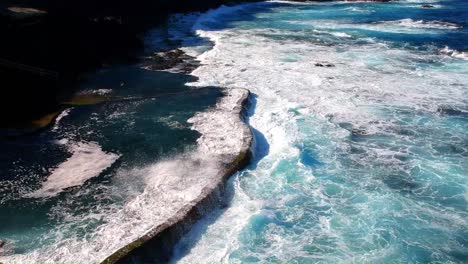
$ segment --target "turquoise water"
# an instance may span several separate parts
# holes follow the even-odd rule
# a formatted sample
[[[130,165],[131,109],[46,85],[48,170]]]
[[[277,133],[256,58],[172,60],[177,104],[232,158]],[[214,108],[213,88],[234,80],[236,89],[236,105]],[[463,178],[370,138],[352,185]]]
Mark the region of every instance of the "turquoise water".
[[[216,210],[197,223],[175,248],[172,262],[189,263],[225,262],[240,263],[348,263],[441,262],[466,263],[468,256],[468,5],[462,0],[413,0],[388,3],[301,3],[267,2],[220,8],[203,13],[174,15],[166,27],[157,28],[146,36],[149,51],[167,45],[181,48],[199,59],[202,65],[189,76],[175,73],[145,71],[139,65],[107,68],[86,77],[82,93],[106,95],[110,100],[102,103],[69,108],[60,115],[56,124],[36,135],[0,142],[0,239],[8,242],[0,251],[0,261],[5,263],[42,262],[46,263],[71,262],[96,263],[145,233],[197,191],[219,169],[209,161],[217,151],[225,154],[226,146],[235,146],[236,129],[224,129],[231,121],[223,115],[209,115],[222,97],[220,87],[249,89],[252,94],[248,121],[255,136],[254,159],[248,168],[236,174],[229,182],[225,208]],[[201,141],[210,151],[198,150],[201,136],[190,119],[202,111],[195,126],[202,131],[215,131]],[[434,8],[421,8],[428,3]]]
[[[423,1],[384,3],[317,3],[295,4],[273,2],[221,8],[202,15],[195,20],[192,30],[198,37],[213,41],[214,47],[205,52],[198,53],[203,65],[192,73],[201,79],[191,85],[214,85],[249,88],[255,97],[249,122],[254,129],[257,140],[255,160],[249,168],[236,175],[230,182],[231,197],[227,209],[215,212],[199,223],[177,246],[174,261],[183,263],[206,262],[262,263],[413,262],[424,263],[437,261],[463,263],[468,261],[468,60],[468,4],[464,1]],[[183,36],[187,41],[186,51],[197,53],[190,44],[193,37]],[[433,8],[421,8],[425,4],[432,4]],[[181,24],[176,21],[173,28],[179,28]]]

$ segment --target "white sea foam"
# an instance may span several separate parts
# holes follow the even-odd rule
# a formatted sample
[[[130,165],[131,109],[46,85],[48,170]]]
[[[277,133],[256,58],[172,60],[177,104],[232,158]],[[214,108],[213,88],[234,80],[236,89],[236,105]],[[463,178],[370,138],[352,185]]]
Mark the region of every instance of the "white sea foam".
[[[98,90],[93,90],[92,93],[100,95],[104,95],[112,93],[114,91],[111,89],[96,89]]]
[[[363,8],[354,6],[352,7],[345,8],[345,10],[349,10],[354,12],[367,13],[371,13],[374,11],[367,8]]]
[[[79,93],[80,94],[89,94],[106,95],[111,93],[114,91],[111,89],[94,89],[92,90],[85,90]]]
[[[157,120],[160,122],[173,129],[184,129],[185,127],[184,125],[179,122],[175,120],[173,120],[173,116],[171,115],[166,117],[161,117]]]
[[[72,156],[52,170],[51,173],[42,184],[41,188],[25,196],[30,197],[34,197],[34,198],[55,196],[67,188],[83,185],[88,180],[99,175],[103,171],[113,164],[119,157],[119,155],[112,153],[104,152],[98,144],[91,142],[80,142],[70,146],[69,150]]]
[[[409,34],[436,34],[443,30],[456,30],[463,27],[454,23],[439,21],[430,21],[406,19],[387,21],[378,21],[373,23],[351,24],[345,21],[330,20],[322,19],[320,20],[288,20],[288,23],[309,26],[317,30],[326,31],[330,30],[330,34],[334,31],[343,31],[348,30],[351,28],[385,32]]]
[[[189,119],[188,122],[193,124],[192,129],[193,129],[201,133],[201,137],[197,140],[198,144],[198,150],[202,153],[209,153],[219,155],[229,155],[239,153],[243,144],[242,143],[246,135],[245,125],[237,120],[237,118],[227,118],[233,113],[238,113],[241,106],[239,101],[246,95],[246,90],[242,89],[231,89],[227,94],[216,106],[215,111],[202,112]]]
[[[70,113],[73,108],[69,108],[67,109],[66,109],[59,114],[55,120],[55,123],[52,129],[53,131],[57,131],[59,129],[61,120],[70,114]]]
[[[183,256],[186,246],[193,247],[191,250],[201,254],[189,254],[181,259],[175,259],[171,262],[188,263],[228,262],[229,253],[238,247],[237,235],[248,222],[251,216],[257,214],[263,205],[257,201],[252,200],[247,194],[243,193],[242,187],[239,184],[239,175],[236,175],[227,186],[233,186],[233,189],[228,191],[237,193],[234,199],[231,203],[232,210],[223,211],[217,210],[210,214],[194,226],[188,236],[184,237],[175,249],[174,256]],[[197,241],[196,237],[204,237],[199,243],[193,245],[193,241]],[[207,230],[203,227],[209,225]]]
[[[352,36],[346,33],[342,32],[331,32],[332,35],[339,37],[349,38],[352,37]]]
[[[440,53],[443,54],[450,56],[455,58],[468,60],[468,52],[462,52],[452,49],[451,49],[447,46],[444,47],[444,48],[440,50]]]
[[[438,108],[433,102],[456,106],[463,105],[466,94],[458,88],[468,82],[466,72],[461,71],[448,74],[433,68],[420,68],[411,61],[426,60],[427,56],[400,49],[395,49],[377,42],[359,46],[319,46],[306,41],[274,40],[264,36],[272,29],[222,29],[210,28],[209,24],[218,22],[222,16],[243,9],[224,7],[196,18],[194,32],[213,41],[216,46],[198,57],[203,65],[192,74],[200,78],[193,86],[216,85],[232,88],[247,87],[256,94],[255,112],[248,122],[267,140],[260,152],[263,158],[254,167],[243,172],[232,181],[234,196],[231,206],[225,211],[216,212],[195,228],[185,241],[199,241],[181,261],[186,262],[231,261],[231,254],[243,246],[240,235],[253,215],[275,218],[271,210],[278,209],[287,225],[309,220],[307,228],[299,226],[293,230],[282,229],[272,222],[265,227],[265,249],[251,254],[266,263],[271,255],[279,261],[288,262],[292,257],[305,255],[304,245],[315,245],[322,250],[317,242],[322,238],[330,239],[323,248],[338,254],[320,255],[331,263],[345,260],[363,262],[399,253],[395,246],[384,240],[374,241],[383,230],[376,227],[379,219],[396,214],[404,218],[414,216],[409,212],[419,210],[443,220],[434,223],[424,222],[424,227],[435,225],[466,224],[466,219],[447,208],[442,213],[435,208],[424,206],[409,199],[402,205],[394,200],[395,194],[382,186],[380,181],[364,174],[357,181],[363,193],[356,193],[352,186],[340,185],[339,181],[354,181],[341,168],[336,156],[350,156],[346,142],[351,132],[340,127],[339,123],[348,123],[361,130],[365,135],[394,133],[398,128],[389,117],[375,111],[376,106],[390,106],[404,110],[434,113]],[[131,194],[121,207],[99,208],[84,215],[75,215],[67,209],[67,203],[57,207],[56,211],[71,219],[55,230],[51,236],[59,239],[50,247],[40,249],[28,255],[17,255],[4,260],[8,262],[54,262],[71,261],[96,262],[108,256],[112,252],[144,233],[192,199],[218,171],[224,155],[229,155],[238,137],[242,136],[230,113],[239,94],[235,90],[207,113],[198,114],[190,120],[194,128],[202,133],[197,149],[192,152],[166,160],[145,168],[119,171],[112,182],[120,188],[111,189],[109,195],[121,195],[121,186],[143,190]],[[323,179],[318,182],[313,170],[299,159],[300,150],[298,146],[311,139],[337,181]],[[363,166],[379,159],[387,167],[402,165],[395,157],[407,154],[409,149],[383,149],[376,145],[368,148],[365,156],[357,156],[351,161]],[[63,235],[74,226],[96,219],[104,223],[86,238]],[[349,226],[352,233],[356,230],[366,235],[355,241],[346,241],[343,236]],[[362,253],[351,252],[352,242],[361,243],[372,250]],[[339,211],[341,201],[346,210],[357,209],[352,216]],[[315,208],[320,213],[315,224],[305,217],[313,215]],[[332,63],[336,67],[315,67],[316,62]],[[348,202],[354,199],[361,200],[357,207],[350,207]],[[283,60],[292,54],[296,57],[293,63]],[[292,161],[291,170],[281,170]],[[388,240],[395,240],[395,234],[389,233]],[[428,59],[438,60],[442,56],[434,55]],[[421,128],[428,128],[422,119]],[[202,231],[214,219],[218,220]],[[251,238],[257,238],[256,234],[247,234]],[[181,27],[177,32],[187,32]],[[195,48],[194,54],[201,54]],[[332,231],[332,225],[339,226]],[[185,50],[192,49],[188,44]]]
[[[214,42],[214,48],[198,56],[202,65],[192,73],[200,79],[193,86],[216,85],[230,88],[247,87],[256,95],[255,113],[248,122],[266,138],[268,151],[252,170],[247,170],[237,179],[243,183],[236,185],[232,205],[224,211],[206,219],[179,244],[175,261],[186,263],[239,261],[243,256],[266,262],[271,261],[288,262],[296,257],[305,255],[329,262],[340,262],[344,259],[357,262],[378,261],[398,254],[398,250],[391,242],[373,243],[373,237],[381,237],[374,226],[378,220],[393,210],[388,201],[395,201],[394,193],[373,177],[366,177],[366,182],[350,178],[345,171],[340,171],[339,155],[347,156],[352,162],[365,167],[376,162],[387,168],[406,171],[409,165],[402,161],[411,151],[408,146],[383,147],[376,143],[366,147],[365,155],[350,155],[348,142],[350,131],[339,126],[347,123],[364,135],[388,135],[400,137],[394,133],[399,129],[390,113],[381,114],[376,108],[416,112],[435,113],[439,104],[463,106],[465,92],[459,87],[468,81],[465,70],[451,71],[450,76],[436,68],[422,68],[415,62],[442,60],[440,55],[429,55],[391,47],[375,40],[365,45],[319,45],[305,40],[273,39],[267,36],[275,32],[288,34],[287,30],[261,27],[252,29],[209,26],[239,8],[224,9],[209,11],[198,19],[193,29],[201,38],[208,38]],[[336,21],[305,21],[318,28],[338,30],[342,27],[370,28],[397,32],[406,27],[411,31],[435,29],[452,29],[456,25],[413,21],[401,21],[368,25],[342,24]],[[358,182],[363,192],[358,194],[349,186],[324,179],[315,183],[314,169],[310,169],[301,162],[299,145],[307,143],[316,146],[327,168],[337,181]],[[244,219],[255,215],[275,218],[279,215],[270,216],[270,209],[281,215],[287,213],[288,225],[309,223],[306,228],[297,227],[288,229],[273,221],[257,233]],[[466,223],[460,213],[452,211],[450,217],[442,217],[436,208],[424,208],[407,199],[404,212],[415,209],[440,218],[436,221],[441,225]],[[353,243],[344,239],[346,228],[362,230],[362,245],[370,250],[361,253],[352,251]],[[366,201],[352,216],[340,211],[341,201],[345,204],[355,195]],[[316,245],[315,250],[324,254],[304,251],[304,245]],[[331,64],[336,67],[316,67],[317,62]],[[326,207],[325,216],[319,216],[316,225],[313,219]],[[380,193],[368,192],[368,188],[379,188]],[[323,246],[316,243],[321,239],[329,239]],[[183,252],[188,243],[191,248],[190,252]],[[252,241],[261,241],[259,245],[251,245]],[[386,209],[373,211],[373,206]],[[314,206],[319,212],[307,209]],[[298,183],[294,183],[294,177],[299,177]],[[242,219],[233,219],[238,214]],[[284,60],[293,56],[295,60]],[[219,234],[229,234],[228,238]],[[293,165],[283,168],[294,161]]]
[[[77,193],[73,193],[51,210],[51,216],[61,219],[60,224],[42,238],[52,242],[48,245],[37,249],[31,252],[0,257],[0,261],[8,263],[40,262],[45,263],[67,262],[98,263],[122,247],[138,238],[176,214],[184,207],[191,204],[202,192],[215,186],[225,172],[227,162],[231,162],[246,145],[245,138],[250,134],[249,129],[241,120],[239,114],[242,109],[239,101],[246,98],[248,91],[244,89],[226,90],[226,95],[212,108],[206,112],[198,113],[188,121],[202,134],[195,149],[180,155],[160,161],[146,167],[131,169],[120,169],[112,179],[112,185],[86,188]],[[79,143],[71,147],[72,156],[53,170],[41,189],[29,195],[29,197],[39,197],[55,195],[65,188],[82,184],[86,180],[97,175],[117,159],[118,155],[104,152],[96,143]],[[71,204],[78,203],[86,193],[91,193],[97,188],[101,190],[95,196],[104,195],[104,199],[111,197],[122,197],[123,204],[98,205],[83,212],[76,212],[71,208]],[[77,227],[94,230],[83,237],[76,233]],[[92,226],[97,221],[103,224]]]
[[[396,25],[408,27],[422,28],[437,29],[458,29],[462,27],[458,25],[457,24],[448,22],[440,21],[433,21],[415,20],[409,18],[405,19],[404,19],[392,21],[386,21],[378,22],[382,24],[392,25]]]

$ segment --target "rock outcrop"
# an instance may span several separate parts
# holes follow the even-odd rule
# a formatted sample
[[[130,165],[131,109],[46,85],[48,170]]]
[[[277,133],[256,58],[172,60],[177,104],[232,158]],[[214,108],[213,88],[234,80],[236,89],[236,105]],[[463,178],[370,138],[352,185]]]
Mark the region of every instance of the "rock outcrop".
[[[143,0],[139,1],[125,0],[71,0],[67,1],[55,0],[5,0],[0,2],[0,75],[2,90],[0,101],[0,127],[17,127],[17,123],[28,122],[58,110],[59,102],[72,95],[82,75],[87,72],[107,64],[137,62],[143,50],[142,33],[159,23],[163,23],[168,14],[175,12],[201,11],[224,4],[233,4],[252,0],[233,1],[229,0],[172,1],[166,0]]]
[[[228,178],[233,174],[247,165],[251,157],[251,146],[253,142],[253,136],[248,125],[244,122],[248,101],[249,91],[244,89],[227,90],[227,94],[212,112],[202,113],[191,122],[202,122],[193,126],[202,134],[198,142],[199,146],[197,151],[218,161],[216,166],[218,169],[214,177],[208,176],[210,180],[203,186],[198,196],[185,204],[172,216],[166,219],[136,240],[121,248],[102,262],[103,264],[124,263],[156,263],[167,262],[171,256],[173,247],[184,234],[189,231],[192,225],[204,215],[220,205]],[[204,126],[204,122],[216,121],[220,118],[225,120],[226,128],[221,124],[210,124],[223,129],[230,127],[235,127],[237,131],[229,131],[235,141],[240,140],[240,142],[229,141],[226,148],[212,149],[212,145],[221,142],[211,142],[219,136],[216,131],[212,132],[209,126],[198,128],[198,124]],[[204,161],[193,161],[197,163],[204,163]]]

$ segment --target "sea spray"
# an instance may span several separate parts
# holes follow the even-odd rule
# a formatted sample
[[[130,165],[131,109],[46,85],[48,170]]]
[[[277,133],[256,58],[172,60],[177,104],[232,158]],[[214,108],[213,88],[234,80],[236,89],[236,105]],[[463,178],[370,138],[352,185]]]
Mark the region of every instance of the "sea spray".
[[[105,259],[102,263],[125,263],[129,261],[145,262],[147,261],[164,262],[170,259],[173,246],[183,234],[187,232],[195,222],[207,213],[222,205],[223,195],[227,178],[238,170],[246,166],[250,158],[250,149],[252,142],[252,136],[250,130],[244,122],[245,108],[249,93],[246,89],[230,89],[215,107],[209,111],[197,114],[187,121],[193,124],[193,129],[201,132],[201,137],[197,141],[199,147],[192,153],[185,154],[172,160],[160,162],[152,167],[153,174],[158,174],[147,186],[152,189],[150,198],[144,200],[154,199],[154,193],[158,194],[157,200],[161,205],[157,213],[163,215],[157,220],[150,221],[152,228]]]

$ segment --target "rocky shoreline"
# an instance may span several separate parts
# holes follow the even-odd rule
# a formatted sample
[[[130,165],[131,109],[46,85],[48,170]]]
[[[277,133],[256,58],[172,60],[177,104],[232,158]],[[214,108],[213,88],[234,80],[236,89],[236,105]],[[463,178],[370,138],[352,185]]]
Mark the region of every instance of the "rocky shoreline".
[[[0,75],[4,89],[0,98],[0,128],[17,128],[60,110],[60,102],[73,96],[85,74],[100,68],[104,65],[135,63],[139,61],[144,49],[142,36],[149,29],[166,22],[168,15],[179,12],[203,11],[223,5],[233,5],[246,2],[256,2],[262,0],[205,0],[184,2],[161,0],[142,0],[137,3],[129,0],[116,1],[104,0],[97,1],[85,0],[58,1],[50,0],[6,0],[0,3],[0,33],[2,37],[0,44]],[[185,68],[198,66],[186,58],[181,58],[178,51],[165,54],[154,54],[151,69],[158,70],[162,67],[155,64],[167,64],[167,56],[175,56]],[[311,0],[290,0],[294,2],[308,2]],[[367,0],[378,2],[386,2],[390,0]],[[317,2],[334,1],[332,0],[313,0]]]
[[[60,102],[72,97],[87,72],[91,72],[105,65],[137,63],[144,51],[142,35],[151,28],[164,23],[171,13],[182,12],[203,11],[223,4],[232,5],[242,2],[257,1],[255,0],[207,0],[183,2],[160,0],[144,0],[136,2],[128,0],[117,1],[101,0],[97,1],[85,0],[58,1],[48,0],[6,0],[0,3],[0,32],[2,39],[0,46],[0,75],[4,89],[0,101],[0,128],[17,128],[49,114],[60,110]]]
[[[222,165],[217,177],[207,184],[203,188],[198,196],[177,211],[177,213],[136,240],[129,244],[123,247],[101,262],[103,264],[126,263],[163,263],[169,261],[174,246],[183,235],[188,232],[193,225],[207,213],[211,211],[222,203],[227,181],[231,175],[247,166],[251,158],[251,148],[254,143],[253,135],[245,121],[250,92],[245,89],[234,89],[239,91],[238,98],[236,98],[236,106],[232,108],[230,114],[234,121],[241,130],[242,140],[240,147],[236,153],[227,155],[222,154]],[[225,96],[234,96],[229,94]]]

